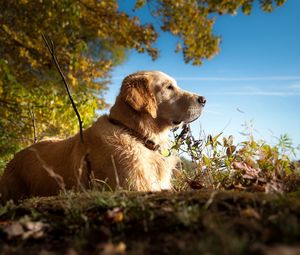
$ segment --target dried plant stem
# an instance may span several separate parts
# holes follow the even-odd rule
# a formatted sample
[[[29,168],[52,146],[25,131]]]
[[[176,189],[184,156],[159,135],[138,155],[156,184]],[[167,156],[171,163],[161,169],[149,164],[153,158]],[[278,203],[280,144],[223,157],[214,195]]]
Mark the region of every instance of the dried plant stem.
[[[36,143],[37,141],[36,129],[35,114],[34,115],[33,107],[29,109],[29,114],[30,112],[31,117],[33,132],[33,143]]]
[[[118,190],[120,187],[120,183],[118,174],[115,162],[113,155],[111,155],[111,158],[115,174],[116,184]]]
[[[65,77],[61,68],[58,62],[56,55],[55,48],[54,44],[52,40],[47,40],[43,33],[42,36],[47,48],[51,55],[57,69],[62,79],[64,84],[70,100],[73,108],[75,112],[79,123],[80,133],[80,137],[81,143],[84,143],[83,133],[83,129],[82,127],[83,121],[82,121],[79,113],[71,95],[69,87]]]

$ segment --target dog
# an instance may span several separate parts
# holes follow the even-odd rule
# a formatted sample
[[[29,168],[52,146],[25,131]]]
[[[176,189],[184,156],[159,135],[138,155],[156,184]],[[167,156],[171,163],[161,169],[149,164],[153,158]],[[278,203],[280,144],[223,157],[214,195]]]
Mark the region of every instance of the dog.
[[[108,115],[103,115],[90,127],[83,131],[84,142],[81,141],[79,134],[64,140],[50,140],[36,143],[16,154],[12,161],[8,164],[0,181],[0,190],[2,202],[11,199],[15,201],[33,196],[49,196],[58,194],[60,190],[87,188],[96,183],[106,185],[112,189],[120,188],[137,191],[155,191],[168,190],[172,188],[171,183],[172,172],[176,167],[178,160],[177,155],[163,156],[162,151],[169,148],[168,133],[171,129],[185,123],[191,122],[199,117],[206,102],[204,97],[180,89],[173,78],[160,71],[140,71],[125,77],[122,83],[120,92]]]

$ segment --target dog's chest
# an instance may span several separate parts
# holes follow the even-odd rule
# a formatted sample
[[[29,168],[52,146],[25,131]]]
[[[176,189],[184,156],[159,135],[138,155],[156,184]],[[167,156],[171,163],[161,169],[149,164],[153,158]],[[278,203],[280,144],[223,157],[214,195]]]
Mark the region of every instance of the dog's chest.
[[[128,188],[130,189],[142,191],[158,191],[164,189],[171,189],[171,179],[172,171],[175,167],[177,161],[175,156],[164,157],[159,151],[154,151],[148,148],[138,140],[123,134],[116,134],[110,137],[107,141],[113,148],[114,153],[113,154],[117,168],[119,174],[125,177]]]
[[[166,157],[162,155],[157,151],[153,151],[141,146],[136,152],[137,167],[132,167],[132,175],[137,177],[136,178],[137,185],[142,187],[142,190],[148,190],[157,191],[165,189],[171,189],[171,179],[172,169],[175,167],[173,157]]]

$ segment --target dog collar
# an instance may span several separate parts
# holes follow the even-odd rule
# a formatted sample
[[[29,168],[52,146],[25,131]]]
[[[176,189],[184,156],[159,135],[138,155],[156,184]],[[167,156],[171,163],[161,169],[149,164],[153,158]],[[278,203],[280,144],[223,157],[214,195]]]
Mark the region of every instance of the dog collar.
[[[132,136],[136,138],[142,142],[145,147],[153,151],[156,151],[160,149],[160,145],[155,143],[153,140],[149,139],[146,137],[142,135],[136,131],[128,127],[119,121],[111,118],[108,118],[110,122],[114,125],[116,125],[121,127],[125,130]]]

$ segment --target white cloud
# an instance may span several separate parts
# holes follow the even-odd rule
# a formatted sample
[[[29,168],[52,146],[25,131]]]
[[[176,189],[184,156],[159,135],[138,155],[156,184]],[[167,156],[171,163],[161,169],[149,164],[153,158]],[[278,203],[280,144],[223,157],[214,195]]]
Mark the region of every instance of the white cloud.
[[[300,91],[296,90],[291,90],[290,86],[287,86],[287,87],[280,90],[276,89],[270,89],[264,90],[255,86],[240,86],[240,87],[234,90],[225,90],[222,92],[218,92],[218,94],[227,95],[232,95],[251,96],[278,96],[283,97],[300,96]],[[293,87],[296,88],[296,86]]]
[[[273,81],[296,80],[300,80],[300,76],[267,76],[247,77],[193,77],[187,76],[189,77],[174,77],[175,80],[182,81]],[[125,77],[115,76],[116,77],[112,77],[112,80],[121,80]]]
[[[292,84],[288,87],[291,89],[300,90],[300,81],[298,82],[297,82],[293,84]]]
[[[257,77],[175,77],[176,80],[191,80],[198,81],[196,80],[203,81],[275,81],[294,80],[300,80],[300,76],[259,76]]]
[[[294,92],[276,91],[227,91],[229,92],[225,92],[222,94],[229,95],[237,95],[254,96],[289,96],[300,96],[300,92],[298,93]]]

